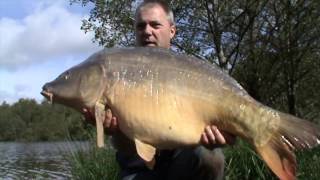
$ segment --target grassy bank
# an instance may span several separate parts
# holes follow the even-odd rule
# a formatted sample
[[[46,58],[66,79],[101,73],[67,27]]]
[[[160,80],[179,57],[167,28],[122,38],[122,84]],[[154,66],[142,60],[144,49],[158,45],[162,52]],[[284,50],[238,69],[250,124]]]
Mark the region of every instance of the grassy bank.
[[[70,159],[72,167],[71,170],[74,179],[96,180],[100,179],[113,180],[117,179],[118,167],[114,157],[114,150],[110,149],[96,149],[94,143],[89,151],[81,151],[74,153]],[[227,147],[223,149],[226,157],[226,162],[225,179],[228,180],[245,179],[252,180],[250,179],[261,180],[275,180],[279,178],[276,178],[265,164],[248,145],[242,141],[233,147]],[[311,150],[305,150],[305,151],[296,153],[297,156],[298,166],[297,176],[299,180],[316,180],[320,179],[320,146]]]

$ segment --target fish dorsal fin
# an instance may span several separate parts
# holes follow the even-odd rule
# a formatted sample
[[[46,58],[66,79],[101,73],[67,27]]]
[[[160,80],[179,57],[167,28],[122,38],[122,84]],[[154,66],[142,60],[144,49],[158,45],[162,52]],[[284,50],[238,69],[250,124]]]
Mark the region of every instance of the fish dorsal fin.
[[[156,148],[151,145],[145,143],[140,141],[141,140],[135,139],[134,142],[135,140],[136,149],[139,156],[145,161],[146,165],[149,169],[153,169],[153,168],[155,164],[155,159],[154,157],[156,152]]]
[[[104,129],[103,124],[105,117],[105,105],[104,105],[101,103],[97,102],[95,105],[95,113],[97,136],[97,145],[99,148],[104,147]]]

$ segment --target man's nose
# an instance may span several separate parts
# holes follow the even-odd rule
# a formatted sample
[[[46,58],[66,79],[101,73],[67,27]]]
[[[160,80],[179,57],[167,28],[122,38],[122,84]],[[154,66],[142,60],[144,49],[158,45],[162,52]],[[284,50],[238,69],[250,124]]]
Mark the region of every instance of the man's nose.
[[[152,35],[153,28],[149,25],[146,25],[144,31],[146,35]]]

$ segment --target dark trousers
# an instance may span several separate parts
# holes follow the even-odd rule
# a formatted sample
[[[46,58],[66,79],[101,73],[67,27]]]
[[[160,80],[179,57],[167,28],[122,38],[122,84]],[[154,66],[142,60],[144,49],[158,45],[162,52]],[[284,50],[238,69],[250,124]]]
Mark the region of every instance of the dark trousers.
[[[138,155],[129,157],[122,156],[118,151],[117,155],[117,159],[119,163],[121,171],[120,172],[120,179],[123,180],[200,180],[219,180],[223,179],[224,165],[224,156],[220,148],[216,148],[213,150],[209,150],[201,146],[194,148],[171,150],[163,150],[157,153],[156,159],[156,163],[155,168],[151,170],[146,167],[142,159]]]

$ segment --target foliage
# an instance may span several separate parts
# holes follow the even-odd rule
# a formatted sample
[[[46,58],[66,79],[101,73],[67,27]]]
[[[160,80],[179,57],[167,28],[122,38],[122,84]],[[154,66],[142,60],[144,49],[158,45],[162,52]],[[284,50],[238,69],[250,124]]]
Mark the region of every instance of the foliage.
[[[11,105],[4,102],[0,105],[0,141],[41,141],[74,139],[76,140],[87,139],[89,133],[93,128],[85,124],[81,114],[71,109],[61,105],[56,104],[52,105],[45,101],[39,104],[33,99],[20,99],[19,101]]]
[[[314,77],[319,78],[319,71],[317,67],[319,67],[319,55],[317,52],[319,49],[320,33],[318,30],[320,25],[320,21],[318,9],[320,5],[319,1],[271,1],[267,3],[263,11],[257,18],[244,41],[243,51],[246,57],[239,64],[237,71],[234,75],[241,81],[250,94],[260,101],[292,114],[309,118],[314,119],[315,117],[306,116],[307,113],[304,108],[306,104],[318,104],[319,97],[319,93],[309,93],[308,90],[314,91],[316,88],[309,85],[315,83],[318,87],[319,83],[314,81]],[[318,109],[308,108],[308,111],[320,110],[318,105]],[[319,118],[319,114],[316,114],[317,118]]]
[[[259,13],[267,0],[261,1],[250,0],[238,1],[234,0],[230,1],[215,1],[201,0],[197,1],[189,0],[178,0],[176,1],[168,1],[174,12],[178,31],[177,36],[173,42],[175,50],[189,53],[199,57],[205,58],[213,62],[217,62],[223,68],[233,64],[238,60],[238,50],[244,36],[251,25],[256,15]],[[81,3],[83,7],[89,4],[95,4],[90,13],[90,17],[84,19],[81,28],[86,32],[92,31],[96,34],[94,40],[105,47],[122,46],[130,46],[134,44],[134,34],[133,30],[135,9],[141,0],[70,0],[71,4]]]

